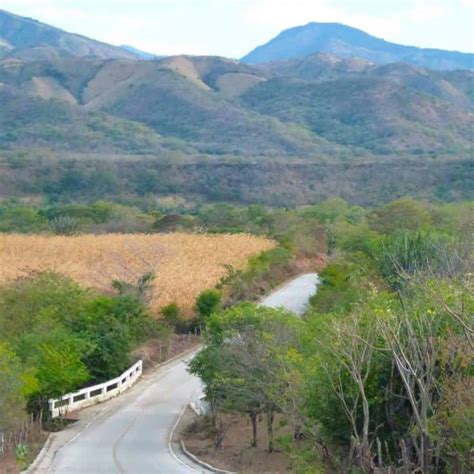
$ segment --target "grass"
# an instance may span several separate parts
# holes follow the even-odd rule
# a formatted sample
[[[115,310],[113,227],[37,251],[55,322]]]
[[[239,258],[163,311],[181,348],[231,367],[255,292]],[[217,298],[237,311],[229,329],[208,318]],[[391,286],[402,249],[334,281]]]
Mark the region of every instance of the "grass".
[[[153,270],[156,274],[150,305],[151,310],[156,314],[163,305],[175,302],[189,314],[197,296],[204,289],[212,287],[226,274],[224,263],[239,268],[245,267],[249,258],[274,247],[275,243],[268,239],[244,234],[216,235],[175,233],[150,235],[140,234],[132,234],[85,235],[68,237],[55,236],[0,234],[0,283],[14,280],[36,272],[51,271],[70,277],[85,286],[102,291],[112,291],[111,280],[118,279],[134,283],[140,275]]]

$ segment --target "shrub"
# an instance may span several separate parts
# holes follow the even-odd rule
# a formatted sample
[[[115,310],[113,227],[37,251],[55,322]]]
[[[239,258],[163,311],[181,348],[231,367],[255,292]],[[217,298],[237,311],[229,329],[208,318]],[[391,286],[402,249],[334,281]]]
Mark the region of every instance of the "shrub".
[[[189,328],[189,324],[187,320],[183,317],[180,307],[175,303],[170,303],[162,308],[160,311],[163,317],[164,321],[172,327],[176,333],[182,333],[186,332]]]
[[[78,229],[78,221],[74,218],[66,215],[62,215],[54,218],[50,221],[50,226],[55,235],[72,235],[76,233]]]
[[[219,309],[222,300],[222,296],[220,292],[216,290],[211,289],[209,290],[204,290],[198,297],[196,301],[196,309],[200,318],[204,319],[208,317]]]

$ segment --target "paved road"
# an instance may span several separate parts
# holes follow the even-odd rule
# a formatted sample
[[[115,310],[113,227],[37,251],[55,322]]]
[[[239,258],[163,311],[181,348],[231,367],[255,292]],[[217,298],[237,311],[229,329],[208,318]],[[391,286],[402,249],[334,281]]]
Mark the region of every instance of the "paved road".
[[[86,420],[80,419],[83,426],[70,428],[74,435],[67,440],[65,445],[58,447],[53,459],[46,460],[35,472],[72,473],[131,473],[136,474],[159,473],[174,474],[203,472],[185,465],[169,451],[169,435],[184,406],[202,390],[200,380],[187,373],[185,361],[179,360],[146,376],[134,387],[117,398],[101,405],[83,411]],[[52,452],[56,451],[53,442]],[[88,410],[94,412],[89,416]]]
[[[110,473],[147,474],[151,473],[178,474],[203,472],[202,469],[190,465],[182,457],[178,458],[169,450],[169,436],[182,410],[201,389],[200,381],[186,371],[186,361],[177,360],[147,375],[131,389],[115,399],[103,404],[83,410],[80,421],[69,429],[55,435],[53,442],[34,472],[66,474],[75,473],[103,474]],[[303,312],[308,299],[315,291],[318,280],[316,273],[301,276],[286,284],[263,300],[261,304],[273,307],[282,306],[299,314]]]
[[[317,273],[308,273],[300,276],[290,281],[262,300],[260,304],[273,308],[282,307],[299,315],[303,314],[305,310],[310,297],[315,294],[319,283],[319,279]]]

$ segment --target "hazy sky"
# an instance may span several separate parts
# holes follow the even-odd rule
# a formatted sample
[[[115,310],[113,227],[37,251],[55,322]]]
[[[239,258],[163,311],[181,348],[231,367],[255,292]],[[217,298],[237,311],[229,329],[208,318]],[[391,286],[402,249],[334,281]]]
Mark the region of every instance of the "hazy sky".
[[[25,16],[31,17],[72,32],[78,33],[113,44],[129,44],[141,49],[158,54],[212,54],[239,58],[258,45],[267,41],[284,29],[313,21],[345,23],[387,40],[403,44],[473,52],[474,0],[253,0],[0,0],[0,8]]]

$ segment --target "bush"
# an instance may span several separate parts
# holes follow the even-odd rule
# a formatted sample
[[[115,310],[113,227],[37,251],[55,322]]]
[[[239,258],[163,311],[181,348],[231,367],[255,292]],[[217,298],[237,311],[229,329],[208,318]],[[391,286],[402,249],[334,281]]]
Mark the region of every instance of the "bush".
[[[185,333],[189,331],[191,327],[192,322],[185,319],[182,314],[181,310],[176,303],[170,303],[162,308],[160,311],[163,317],[164,321],[172,327],[176,333]]]
[[[211,289],[209,290],[204,290],[198,297],[196,301],[196,309],[200,318],[205,319],[218,310],[221,304],[222,300],[222,296],[220,292],[216,290]]]

